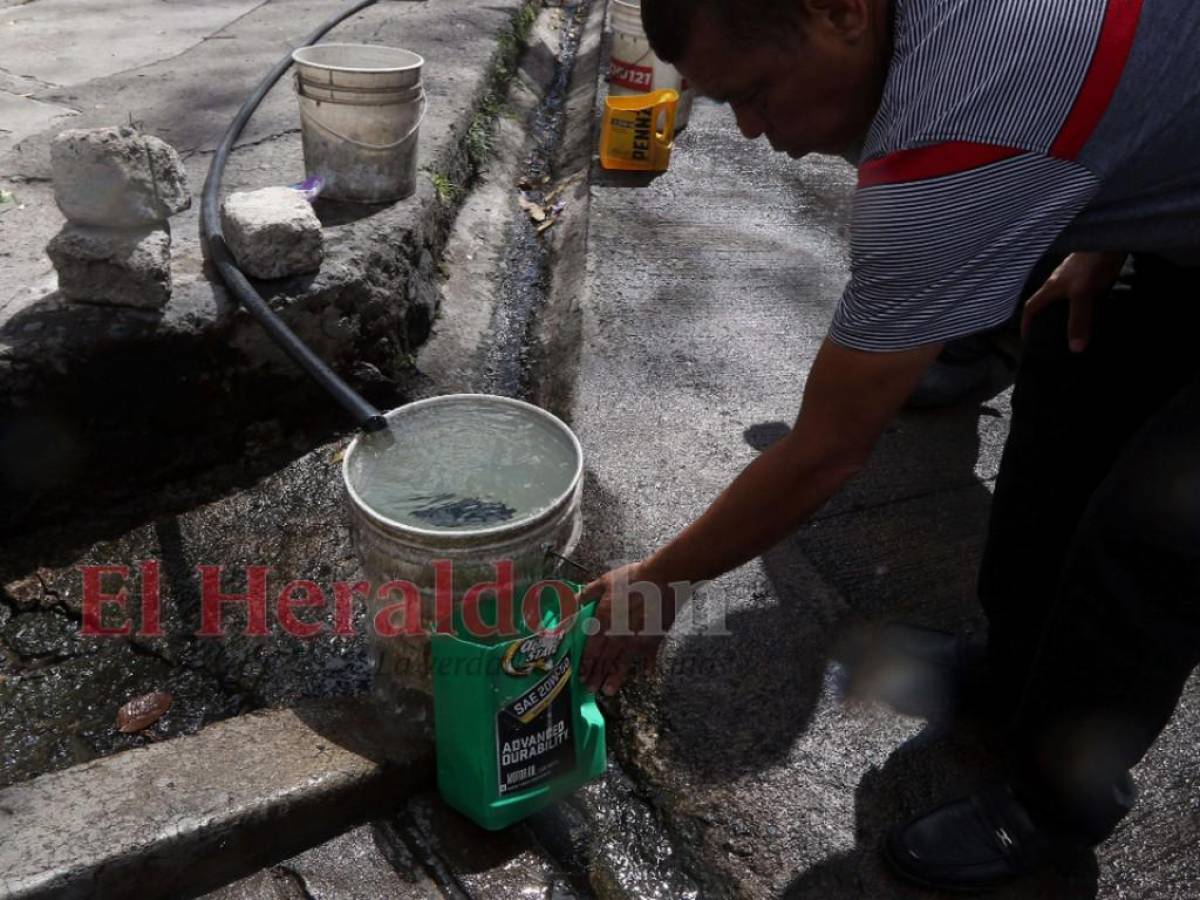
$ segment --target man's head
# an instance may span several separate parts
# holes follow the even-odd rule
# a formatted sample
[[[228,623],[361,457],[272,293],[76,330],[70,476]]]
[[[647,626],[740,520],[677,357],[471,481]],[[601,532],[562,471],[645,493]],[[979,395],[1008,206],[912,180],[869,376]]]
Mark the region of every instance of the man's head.
[[[810,152],[841,153],[862,140],[877,108],[890,57],[890,0],[641,0],[644,27],[656,55],[675,66],[699,92],[731,104],[741,131],[750,140],[765,134],[774,149],[798,157]]]

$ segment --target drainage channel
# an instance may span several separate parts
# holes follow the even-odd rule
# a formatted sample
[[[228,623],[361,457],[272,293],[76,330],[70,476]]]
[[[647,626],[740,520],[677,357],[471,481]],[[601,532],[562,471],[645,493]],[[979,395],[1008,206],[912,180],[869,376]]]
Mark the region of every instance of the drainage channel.
[[[570,880],[570,892],[560,884],[553,895],[648,900],[699,897],[699,889],[674,850],[671,837],[656,810],[612,754],[605,775],[559,803],[541,811],[521,825]],[[489,326],[489,339],[475,389],[536,402],[540,376],[556,377],[540,370],[529,349],[550,296],[555,259],[551,247],[522,207],[513,211],[496,277],[496,302]],[[562,179],[564,137],[577,122],[568,122],[568,104],[576,62],[591,15],[603,16],[602,0],[582,0],[564,7],[554,79],[532,113],[530,128],[531,148],[516,175],[528,201],[550,212],[550,194]],[[453,868],[436,839],[402,815],[395,824],[395,832],[449,897],[472,897],[472,886],[454,876]]]
[[[538,314],[545,302],[550,286],[551,255],[546,242],[524,210],[519,209],[514,212],[498,286],[497,302],[491,325],[492,341],[484,358],[482,391],[532,401],[534,389],[528,347]],[[564,18],[560,39],[560,54],[554,79],[535,111],[531,128],[534,143],[522,173],[528,199],[539,206],[546,205],[547,187],[553,180],[555,158],[561,145],[567,120],[567,102],[572,76],[586,21],[595,0],[579,0],[563,7]]]
[[[605,774],[565,799],[502,832],[485,834],[461,821],[453,825],[444,810],[435,809],[429,794],[412,797],[396,815],[374,824],[375,834],[391,856],[390,863],[403,873],[416,865],[449,900],[482,900],[519,891],[560,900],[595,897],[599,900],[695,900],[701,893],[695,881],[686,874],[656,813],[639,795],[636,785],[612,760]]]
[[[651,805],[642,797],[634,781],[623,771],[612,756],[607,771],[599,780],[587,785],[562,802],[536,814],[527,822],[538,841],[586,895],[634,900],[694,900],[701,895],[696,881],[688,874],[672,844],[672,838]]]

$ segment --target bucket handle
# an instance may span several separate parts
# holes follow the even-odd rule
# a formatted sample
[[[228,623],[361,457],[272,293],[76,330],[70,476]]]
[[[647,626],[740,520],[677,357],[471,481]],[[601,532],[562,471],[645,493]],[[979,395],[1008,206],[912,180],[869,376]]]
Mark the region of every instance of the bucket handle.
[[[549,574],[558,576],[564,563],[568,564],[578,571],[589,583],[596,580],[597,576],[586,567],[566,556],[555,551],[553,543],[548,542],[541,545],[545,555],[545,564]]]
[[[384,151],[394,149],[409,140],[419,129],[426,115],[428,104],[426,95],[422,92],[421,99],[421,111],[415,125],[399,139],[391,143],[379,145],[355,140],[339,133],[313,118],[301,107],[300,114],[302,120],[312,125],[318,129],[335,138],[360,148],[373,151]]]
[[[425,91],[421,82],[401,88],[394,87],[374,88],[355,88],[351,90],[335,84],[315,81],[305,78],[298,70],[294,75],[294,89],[297,94],[319,102],[336,102],[343,105],[393,105],[397,102],[394,98],[398,97],[405,102],[422,97]],[[359,94],[365,99],[357,100],[341,99],[337,101],[330,101],[325,98],[309,95],[309,90]],[[377,100],[369,99],[374,97],[389,97],[388,103],[381,103]]]

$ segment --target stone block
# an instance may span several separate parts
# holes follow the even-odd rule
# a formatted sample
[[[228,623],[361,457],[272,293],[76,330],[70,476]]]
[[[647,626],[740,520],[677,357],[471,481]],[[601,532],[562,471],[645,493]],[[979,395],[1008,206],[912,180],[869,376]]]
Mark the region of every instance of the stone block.
[[[189,207],[191,198],[183,165],[176,151],[164,141],[127,127],[73,129],[59,133],[50,147],[56,202],[65,216],[73,223],[116,228],[144,227],[164,222],[168,217]]]
[[[318,271],[323,260],[324,248],[321,223],[309,203],[298,191],[285,187],[269,187],[258,190],[231,194],[224,202],[222,210],[223,228],[226,240],[238,264],[247,275],[262,279],[270,279]]]
[[[167,303],[171,294],[170,253],[170,233],[165,227],[130,230],[117,230],[68,223],[49,243],[46,249],[58,272],[60,289],[67,299],[157,310]]]

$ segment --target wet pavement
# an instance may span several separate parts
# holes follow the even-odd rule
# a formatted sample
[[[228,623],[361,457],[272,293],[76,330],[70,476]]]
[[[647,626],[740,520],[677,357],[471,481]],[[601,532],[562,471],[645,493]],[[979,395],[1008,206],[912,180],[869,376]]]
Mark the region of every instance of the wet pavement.
[[[644,792],[654,797],[686,865],[707,896],[847,898],[929,896],[892,880],[876,848],[885,827],[976,787],[996,771],[997,762],[979,733],[937,733],[916,720],[842,703],[837,653],[849,633],[869,623],[903,618],[950,629],[981,624],[973,593],[990,496],[1010,413],[1002,365],[988,390],[954,410],[902,414],[884,437],[869,468],[791,539],[704,589],[669,637],[657,672],[622,691],[611,719],[617,756]],[[644,557],[698,515],[739,470],[784,433],[798,410],[804,381],[847,275],[846,205],[854,175],[842,161],[815,157],[795,162],[739,137],[728,111],[700,100],[666,173],[654,179],[599,172],[593,182],[588,262],[591,279],[573,421],[588,459],[583,556],[593,568]],[[1186,897],[1200,890],[1198,785],[1191,750],[1200,731],[1199,693],[1194,682],[1167,733],[1136,773],[1143,797],[1137,811],[1098,852],[995,895],[1003,897]]]
[[[668,641],[658,675],[638,680],[607,708],[614,762],[605,778],[500,837],[485,835],[423,793],[393,818],[365,826],[217,893],[220,898],[395,896],[809,897],[836,898],[929,896],[896,884],[880,865],[875,848],[885,826],[978,783],[996,764],[979,734],[943,734],[879,710],[842,704],[836,653],[846,634],[866,623],[904,617],[949,628],[979,624],[972,586],[1009,410],[1002,369],[989,391],[953,411],[903,414],[884,437],[871,467],[792,539],[706,589]],[[350,636],[334,635],[333,584],[358,579],[340,494],[339,455],[347,440],[266,421],[242,460],[134,502],[111,505],[7,542],[0,571],[0,785],[177,734],[257,707],[363,694],[369,681],[359,610]],[[788,160],[737,136],[727,111],[699,102],[668,173],[654,179],[594,172],[580,353],[574,386],[558,391],[588,456],[583,559],[592,569],[643,556],[674,534],[794,419],[808,369],[845,279],[850,168],[835,159]],[[1200,885],[1194,747],[1200,732],[1200,692],[1192,684],[1171,727],[1137,773],[1143,800],[1121,830],[1092,858],[999,894],[1003,897],[1191,897]],[[266,566],[265,595],[273,601],[291,580],[310,580],[326,594],[326,606],[297,614],[323,631],[307,642],[285,634],[272,615],[266,636],[246,635],[238,604],[225,605],[228,639],[200,638],[200,565],[221,565],[225,592],[246,591],[250,566]],[[130,564],[130,607],[136,614],[144,560],[161,561],[162,637],[79,638],[83,565]],[[511,210],[494,215],[524,228],[497,263],[520,280],[516,324],[492,318],[510,348],[527,339],[553,263]],[[171,710],[142,734],[122,735],[114,726],[118,707],[134,696],[161,689],[174,695]],[[485,384],[537,397],[542,387],[484,354]]]
[[[351,636],[335,636],[333,585],[359,578],[342,505],[338,441],[306,453],[286,467],[248,487],[228,486],[229,494],[184,508],[111,536],[99,537],[108,528],[120,528],[120,521],[73,522],[7,543],[10,567],[32,558],[43,563],[35,572],[4,579],[0,616],[9,618],[0,633],[0,785],[198,728],[205,723],[265,705],[283,705],[301,698],[351,695],[365,690],[369,682],[360,609]],[[112,573],[100,582],[106,593],[126,589],[133,636],[80,637],[84,592],[83,566],[127,566],[128,579]],[[222,566],[223,571],[210,587],[231,595],[249,590],[252,567],[262,567],[267,629],[263,636],[246,635],[246,603],[222,605],[224,638],[199,637],[204,580],[197,566]],[[322,637],[300,640],[285,632],[276,616],[279,593],[293,580],[312,581],[326,601],[321,610],[298,610],[297,618],[322,626]],[[115,731],[116,710],[132,697],[159,689],[173,694],[173,707],[145,734],[122,734]],[[161,636],[139,636],[144,582],[141,562],[157,562]],[[119,608],[109,603],[102,625],[120,627]]]

